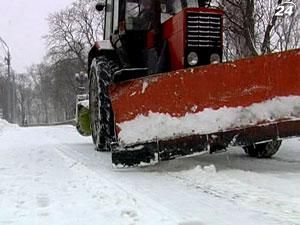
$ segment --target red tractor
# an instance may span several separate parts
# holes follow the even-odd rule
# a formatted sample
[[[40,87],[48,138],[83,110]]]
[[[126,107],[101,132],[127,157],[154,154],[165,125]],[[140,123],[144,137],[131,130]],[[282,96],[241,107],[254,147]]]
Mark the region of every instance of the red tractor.
[[[214,152],[232,145],[241,145],[250,156],[261,157],[270,157],[278,151],[282,138],[300,135],[297,106],[278,115],[270,113],[264,117],[257,116],[255,120],[244,114],[245,110],[252,110],[258,103],[263,109],[268,101],[276,103],[278,98],[285,103],[290,100],[289,96],[300,97],[299,68],[290,67],[290,63],[296,62],[300,57],[299,51],[293,51],[277,55],[263,56],[231,63],[222,63],[223,11],[210,6],[210,1],[202,0],[106,0],[106,2],[97,4],[96,9],[105,12],[104,40],[97,42],[88,55],[90,125],[94,142],[98,151],[111,151],[114,165],[129,166],[145,164],[165,160],[206,150]],[[240,116],[239,121],[227,121],[225,117],[234,113]],[[274,62],[283,69],[274,72],[269,64]],[[211,118],[205,121],[205,113],[211,109]],[[222,111],[226,112],[223,117],[215,117]],[[211,127],[203,125],[211,122]],[[191,116],[195,120],[188,120]]]

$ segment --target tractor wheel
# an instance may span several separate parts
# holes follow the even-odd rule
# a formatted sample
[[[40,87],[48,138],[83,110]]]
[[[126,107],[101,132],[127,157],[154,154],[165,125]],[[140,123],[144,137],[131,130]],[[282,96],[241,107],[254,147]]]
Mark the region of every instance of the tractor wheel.
[[[110,99],[108,95],[108,87],[111,82],[112,74],[119,68],[117,64],[112,60],[104,56],[100,56],[102,57],[95,58],[93,63],[91,67],[90,77],[89,92],[89,104],[91,116],[91,120],[92,138],[95,145],[97,151],[111,151],[110,145],[113,140],[115,136],[114,125],[114,121],[111,103]]]
[[[258,144],[256,144],[248,146],[243,147],[246,154],[247,154],[251,157],[262,158],[271,158],[273,155],[277,153],[281,145],[282,141],[278,140],[274,140],[269,142]]]

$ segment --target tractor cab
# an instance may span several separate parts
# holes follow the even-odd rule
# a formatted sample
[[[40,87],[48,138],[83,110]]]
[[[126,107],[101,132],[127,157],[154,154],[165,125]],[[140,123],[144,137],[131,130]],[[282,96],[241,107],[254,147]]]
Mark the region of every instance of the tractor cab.
[[[209,7],[211,1],[207,0],[194,0],[190,1],[184,0],[107,0],[104,2],[98,3],[96,8],[99,12],[105,9],[105,27],[104,38],[108,40],[110,36],[114,31],[119,30],[120,33],[126,30],[149,30],[151,27],[151,22],[156,19],[162,23],[167,19],[173,16],[181,11],[185,8],[192,8]]]

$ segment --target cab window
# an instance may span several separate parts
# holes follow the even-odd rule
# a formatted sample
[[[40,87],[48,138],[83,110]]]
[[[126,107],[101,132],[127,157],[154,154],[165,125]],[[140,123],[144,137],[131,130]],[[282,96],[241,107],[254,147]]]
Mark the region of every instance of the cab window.
[[[126,19],[132,17],[137,17],[139,14],[140,10],[140,6],[138,1],[127,1],[126,8]]]
[[[187,6],[188,8],[199,7],[198,0],[188,0],[187,2]]]
[[[162,12],[165,13],[173,15],[181,11],[182,9],[182,0],[166,0],[164,3],[162,0]]]
[[[112,32],[112,27],[113,13],[112,8],[113,10],[113,4],[112,0],[107,0],[105,10],[106,15],[105,18],[105,28],[104,39],[107,40],[108,40]]]

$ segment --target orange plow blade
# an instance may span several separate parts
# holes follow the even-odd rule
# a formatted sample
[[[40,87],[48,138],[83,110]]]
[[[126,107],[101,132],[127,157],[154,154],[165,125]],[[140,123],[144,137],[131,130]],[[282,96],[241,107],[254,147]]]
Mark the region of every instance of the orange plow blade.
[[[131,166],[155,162],[190,154],[209,149],[211,150],[225,148],[231,145],[238,145],[243,146],[265,141],[296,136],[300,135],[300,68],[297,63],[300,63],[300,49],[276,54],[246,59],[238,61],[183,70],[142,78],[111,85],[110,92],[116,125],[118,143],[114,145],[112,156],[114,164]]]

